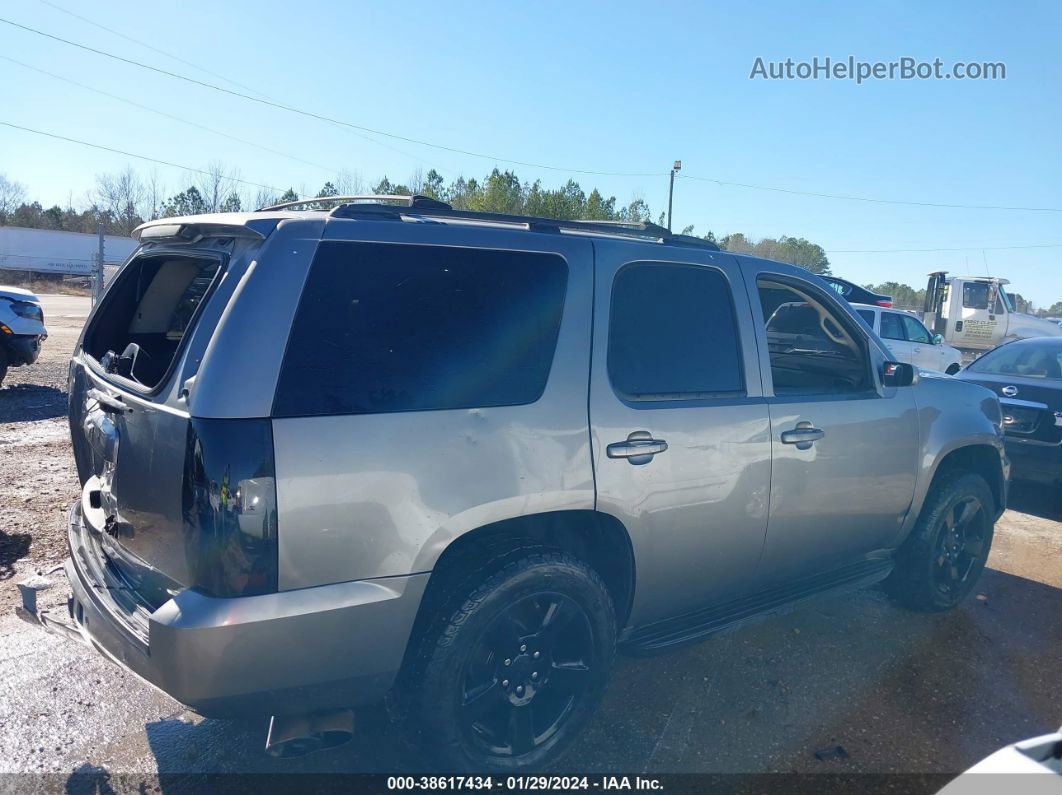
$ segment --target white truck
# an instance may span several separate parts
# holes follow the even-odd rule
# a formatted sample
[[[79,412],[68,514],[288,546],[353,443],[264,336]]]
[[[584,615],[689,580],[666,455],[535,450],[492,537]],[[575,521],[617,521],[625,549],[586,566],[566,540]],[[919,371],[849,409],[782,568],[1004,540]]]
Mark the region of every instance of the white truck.
[[[927,327],[944,338],[945,342],[963,351],[965,362],[1001,344],[1017,339],[1052,336],[1062,336],[1062,327],[1048,320],[1015,311],[1013,303],[1003,287],[1010,281],[997,277],[964,277],[948,276],[946,270],[930,273],[922,318]]]

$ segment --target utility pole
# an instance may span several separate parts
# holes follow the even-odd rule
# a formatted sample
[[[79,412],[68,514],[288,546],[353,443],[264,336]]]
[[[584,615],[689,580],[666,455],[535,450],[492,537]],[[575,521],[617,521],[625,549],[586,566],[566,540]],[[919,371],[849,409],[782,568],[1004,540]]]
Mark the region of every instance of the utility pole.
[[[681,169],[681,160],[675,160],[673,167],[670,173],[669,196],[668,203],[667,228],[670,233],[672,226],[672,214],[673,194],[674,182],[676,173]]]
[[[104,287],[104,267],[105,243],[104,224],[99,221],[97,226],[98,238],[98,248],[95,271],[93,278],[92,292],[93,306],[97,302],[102,294]]]

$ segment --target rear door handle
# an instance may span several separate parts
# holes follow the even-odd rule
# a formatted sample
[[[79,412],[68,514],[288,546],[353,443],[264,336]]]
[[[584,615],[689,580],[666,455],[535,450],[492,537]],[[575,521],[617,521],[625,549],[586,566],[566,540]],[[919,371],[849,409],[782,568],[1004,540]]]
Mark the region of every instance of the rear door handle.
[[[102,410],[115,413],[124,413],[131,412],[132,408],[124,403],[120,398],[111,395],[94,388],[88,391],[87,396],[90,399],[96,401]]]
[[[792,444],[796,445],[797,449],[805,450],[810,448],[814,442],[824,437],[825,433],[823,430],[813,427],[812,423],[807,421],[800,421],[794,430],[784,431],[781,435],[781,441],[785,444]]]
[[[650,462],[656,454],[664,452],[668,449],[667,441],[654,439],[648,431],[635,431],[630,433],[626,441],[609,444],[606,449],[607,457],[612,458],[626,458],[631,465],[642,465]]]

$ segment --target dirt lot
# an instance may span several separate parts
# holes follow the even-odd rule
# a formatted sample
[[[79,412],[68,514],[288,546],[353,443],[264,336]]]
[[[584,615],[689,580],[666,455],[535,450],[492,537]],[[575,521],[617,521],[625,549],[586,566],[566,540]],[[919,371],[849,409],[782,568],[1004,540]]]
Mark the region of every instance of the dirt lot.
[[[64,519],[66,510],[79,493],[76,474],[70,452],[66,419],[66,380],[68,360],[90,308],[89,298],[62,295],[42,297],[49,334],[37,363],[30,367],[11,368],[0,389],[0,609],[7,609],[14,601],[14,573],[51,562],[60,562],[66,554]]]
[[[896,608],[877,589],[815,602],[670,655],[646,660],[621,659],[601,711],[565,761],[564,769],[591,772],[790,772],[955,774],[1005,743],[1057,729],[1062,720],[1062,692],[1057,685],[1062,642],[1062,527],[1055,494],[1015,487],[1011,507],[999,524],[990,562],[975,598],[949,614],[915,615]],[[44,299],[50,335],[38,366],[13,371],[0,393],[0,750],[0,792],[4,789],[3,773],[51,773],[48,788],[91,791],[159,786],[158,774],[192,774],[183,787],[194,790],[199,776],[220,772],[413,771],[423,764],[397,741],[380,709],[359,711],[355,741],[339,749],[291,761],[274,761],[262,753],[266,722],[234,723],[201,719],[80,645],[43,634],[11,617],[15,580],[63,559],[64,512],[78,491],[66,436],[64,383],[67,358],[88,309],[88,300],[57,296]],[[933,791],[942,779],[900,783],[898,791]],[[842,746],[847,756],[821,761],[814,751]]]

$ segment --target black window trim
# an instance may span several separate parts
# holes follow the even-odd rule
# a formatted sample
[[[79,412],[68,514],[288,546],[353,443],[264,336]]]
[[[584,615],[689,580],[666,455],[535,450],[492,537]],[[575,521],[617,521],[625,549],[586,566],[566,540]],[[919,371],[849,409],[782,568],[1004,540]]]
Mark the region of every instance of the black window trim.
[[[748,398],[748,384],[745,371],[743,342],[734,295],[734,284],[723,269],[712,263],[685,262],[668,260],[638,259],[625,262],[614,274],[609,295],[609,312],[606,345],[606,372],[611,389],[618,399],[631,407],[647,409],[658,408],[686,408],[709,404],[718,405],[720,401]],[[615,384],[612,377],[612,356],[611,333],[616,282],[624,272],[633,267],[646,265],[710,270],[718,274],[727,285],[727,299],[731,309],[737,353],[738,374],[741,385],[741,389],[713,392],[651,393],[632,395],[620,390]]]
[[[448,411],[468,411],[474,409],[521,407],[534,405],[542,399],[548,391],[565,329],[565,315],[572,284],[572,266],[567,256],[559,251],[546,249],[502,247],[451,243],[340,238],[323,238],[318,242],[301,284],[299,296],[284,345],[270,406],[270,417],[274,419],[293,419],[343,417],[370,417],[388,414],[421,413]],[[531,254],[554,256],[563,263],[565,270],[565,283],[560,309],[560,322],[542,389],[533,400],[519,403],[463,405],[434,408],[417,408],[365,413],[337,412],[319,413],[278,413],[278,408],[283,370],[288,354],[300,305],[313,268],[321,249],[326,244],[363,245],[474,250],[498,253]]]
[[[849,313],[851,307],[842,307],[842,303],[836,297],[823,290],[810,281],[795,276],[764,270],[755,273],[753,286],[756,291],[755,310],[761,318],[757,332],[763,334],[763,351],[760,360],[765,396],[773,400],[793,401],[798,402],[814,399],[819,400],[840,400],[876,398],[881,396],[880,385],[872,361],[870,340],[866,331]],[[766,338],[766,319],[762,315],[762,308],[758,293],[761,282],[773,282],[779,285],[808,293],[825,306],[832,309],[836,321],[857,340],[863,352],[867,386],[862,390],[837,393],[826,392],[778,394],[775,390],[773,374]]]

